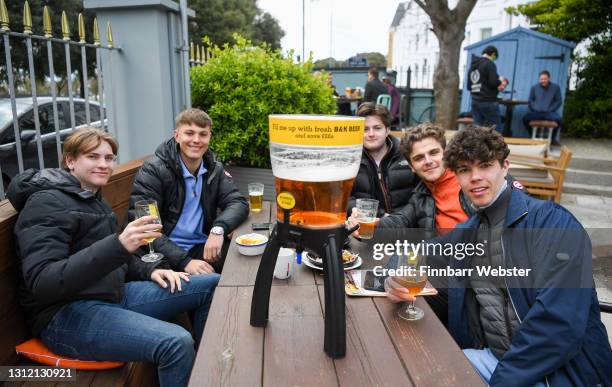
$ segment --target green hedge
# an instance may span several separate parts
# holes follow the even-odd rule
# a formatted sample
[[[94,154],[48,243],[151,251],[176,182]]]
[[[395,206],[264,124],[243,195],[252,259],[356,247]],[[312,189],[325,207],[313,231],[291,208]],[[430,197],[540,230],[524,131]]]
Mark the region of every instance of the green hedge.
[[[332,114],[337,110],[331,87],[323,80],[327,77],[316,77],[311,74],[312,62],[308,61],[303,64],[294,64],[291,58],[284,58],[279,51],[275,51],[264,45],[253,48],[250,41],[237,36],[235,46],[213,47],[213,58],[203,66],[191,68],[192,105],[207,111],[213,121],[213,136],[211,146],[220,160],[234,165],[270,167],[268,144],[268,114]]]
[[[610,74],[612,67],[612,37],[605,37],[601,39],[594,39],[589,48],[589,56],[579,59],[578,84],[575,91],[568,92],[564,108],[564,126],[563,130],[569,137],[592,138],[612,138],[612,78]]]

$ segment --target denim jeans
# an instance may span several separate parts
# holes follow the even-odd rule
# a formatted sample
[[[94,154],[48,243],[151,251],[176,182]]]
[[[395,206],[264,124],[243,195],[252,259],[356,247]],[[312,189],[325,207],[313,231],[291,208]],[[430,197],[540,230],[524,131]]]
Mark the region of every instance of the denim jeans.
[[[481,126],[490,126],[494,125],[496,130],[501,133],[503,131],[503,127],[501,121],[501,116],[499,110],[499,104],[496,102],[482,102],[476,101],[472,99],[472,110],[473,124]]]
[[[72,302],[62,307],[41,334],[41,339],[50,349],[59,354],[84,360],[132,361],[155,362],[158,367],[158,374],[161,387],[176,386],[186,386],[188,381],[195,357],[194,340],[189,332],[175,324],[168,322],[181,312],[193,311],[193,325],[197,343],[200,340],[214,291],[219,279],[219,274],[211,274],[191,276],[189,282],[182,281],[182,291],[171,294],[169,288],[161,288],[157,283],[150,281],[138,281],[125,283],[123,300],[118,304],[95,300],[84,300]]]
[[[558,127],[553,130],[552,140],[558,142],[560,139],[560,132],[562,124],[561,116],[555,112],[535,112],[533,111],[526,114],[523,118],[523,123],[525,127],[529,131],[530,135],[534,129],[529,126],[529,122],[535,120],[542,120],[553,121],[557,123]]]
[[[464,349],[463,352],[484,381],[488,385],[492,375],[499,361],[488,347],[483,349]],[[534,385],[534,387],[546,387],[545,383],[539,382]],[[507,385],[512,385],[512,381],[508,381]]]

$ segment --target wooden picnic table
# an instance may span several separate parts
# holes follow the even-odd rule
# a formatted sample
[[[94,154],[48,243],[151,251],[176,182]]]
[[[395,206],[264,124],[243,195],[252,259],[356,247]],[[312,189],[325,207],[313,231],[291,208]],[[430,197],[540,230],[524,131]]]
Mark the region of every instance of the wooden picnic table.
[[[484,384],[454,341],[424,300],[419,298],[416,303],[425,311],[425,318],[415,322],[404,321],[396,316],[397,306],[383,297],[370,297],[346,298],[347,347],[346,357],[342,359],[331,359],[323,352],[324,310],[323,276],[302,265],[296,267],[293,275],[285,280],[274,279],[270,299],[269,320],[266,328],[252,327],[249,322],[252,292],[261,256],[249,257],[239,254],[233,241],[228,252],[224,269],[212,303],[203,337],[196,358],[189,386],[370,386],[480,386]],[[235,231],[234,237],[251,231],[251,223],[275,221],[276,207],[265,201],[263,210],[258,213],[251,213],[249,219]]]

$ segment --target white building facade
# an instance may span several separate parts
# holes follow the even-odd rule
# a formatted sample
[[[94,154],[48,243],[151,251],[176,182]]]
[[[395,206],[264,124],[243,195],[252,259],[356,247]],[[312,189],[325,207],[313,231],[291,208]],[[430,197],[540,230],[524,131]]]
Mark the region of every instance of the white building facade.
[[[439,57],[438,41],[433,32],[429,16],[412,0],[408,0],[399,4],[389,31],[389,44],[387,60],[389,70],[394,70],[398,72],[396,83],[399,86],[406,86],[408,68],[411,68],[411,88],[433,88],[433,73]],[[529,24],[524,16],[515,16],[506,12],[506,8],[530,2],[529,0],[478,0],[466,23],[465,37],[461,49],[459,68],[460,81],[462,86],[467,58],[463,47],[481,40],[506,31],[518,26],[529,28]],[[450,0],[448,6],[452,9],[457,4],[457,0]]]

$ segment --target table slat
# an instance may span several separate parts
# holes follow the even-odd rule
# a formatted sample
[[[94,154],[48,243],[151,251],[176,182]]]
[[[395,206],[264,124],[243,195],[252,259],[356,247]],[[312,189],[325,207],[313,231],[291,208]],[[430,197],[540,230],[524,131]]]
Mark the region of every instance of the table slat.
[[[338,386],[333,361],[323,352],[324,322],[316,287],[312,286],[273,286],[271,294],[269,321],[265,332],[264,355],[264,386]]]
[[[202,341],[197,354],[189,385],[193,387],[206,386],[261,386],[264,330],[260,328],[250,326],[250,309],[252,294],[252,287],[217,287],[211,307]]]
[[[239,253],[235,240],[237,236],[253,232],[251,227],[252,223],[262,223],[270,221],[270,202],[264,202],[262,211],[257,213],[250,212],[248,219],[234,231],[232,242],[228,251],[225,264],[223,269],[223,273],[219,282],[218,287],[231,286],[253,286],[254,284],[260,260],[260,256],[244,256]],[[269,235],[268,231],[255,231],[258,233]]]
[[[367,297],[346,297],[347,350],[346,358],[334,360],[340,385],[347,386],[413,386],[399,357],[371,298]],[[324,306],[324,288],[320,285],[319,292],[321,302]]]
[[[425,311],[425,315],[423,319],[416,321],[406,321],[397,317],[397,305],[382,297],[373,299],[377,309],[412,379],[416,386],[483,386],[484,384],[456,343],[422,297],[417,298],[416,304]]]

